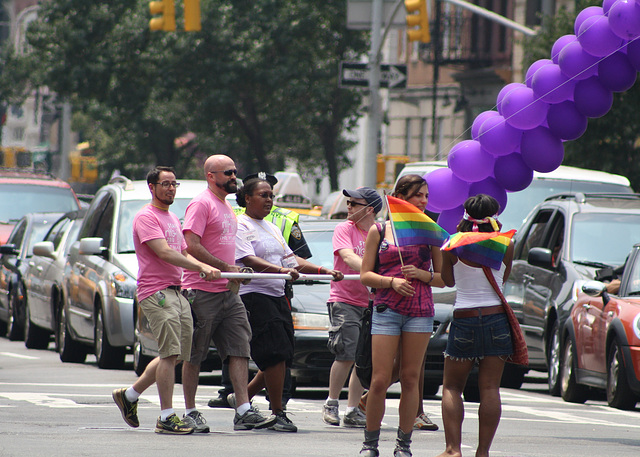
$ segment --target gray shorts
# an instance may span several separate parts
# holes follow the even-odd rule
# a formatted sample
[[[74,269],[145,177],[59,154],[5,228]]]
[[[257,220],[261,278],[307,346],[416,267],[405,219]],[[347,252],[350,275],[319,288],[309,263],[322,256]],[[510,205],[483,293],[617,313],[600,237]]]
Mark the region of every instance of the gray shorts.
[[[158,343],[159,357],[164,358],[177,355],[179,360],[189,360],[191,352],[193,327],[192,315],[189,303],[176,289],[165,289],[146,298],[140,302],[140,307],[148,321],[151,331]],[[164,304],[160,304],[158,293],[164,294]]]
[[[355,361],[356,347],[360,332],[360,320],[367,307],[360,307],[342,302],[328,302],[327,304],[330,321],[329,336],[327,347],[336,356],[335,359],[339,361]]]
[[[198,290],[194,290],[195,294],[191,306],[193,312],[194,324],[193,341],[190,362],[197,365],[206,359],[210,345],[212,340],[222,360],[225,361],[229,356],[249,358],[250,354],[251,329],[249,323],[246,310],[239,296],[230,291],[216,293]]]

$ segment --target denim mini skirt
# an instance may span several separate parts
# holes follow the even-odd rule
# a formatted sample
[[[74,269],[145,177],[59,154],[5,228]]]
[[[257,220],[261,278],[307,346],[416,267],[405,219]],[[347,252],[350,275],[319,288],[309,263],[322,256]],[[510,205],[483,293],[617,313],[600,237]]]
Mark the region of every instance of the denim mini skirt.
[[[445,352],[445,356],[454,359],[474,359],[478,360],[488,356],[507,356],[513,353],[510,327],[505,313],[463,318],[454,318],[450,326],[449,334]]]

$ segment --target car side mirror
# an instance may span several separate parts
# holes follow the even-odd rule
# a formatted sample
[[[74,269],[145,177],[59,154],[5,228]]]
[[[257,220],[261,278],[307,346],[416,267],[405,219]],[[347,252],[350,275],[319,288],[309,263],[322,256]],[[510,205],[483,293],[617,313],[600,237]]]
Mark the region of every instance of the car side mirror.
[[[13,244],[5,244],[0,246],[0,254],[5,255],[17,255],[20,253],[16,250],[16,246]]]
[[[49,241],[44,241],[33,244],[33,255],[38,256],[46,257],[55,260],[56,256],[54,252],[54,247],[53,242]]]
[[[102,255],[106,252],[106,248],[103,248],[102,245],[103,239],[99,237],[89,237],[80,239],[79,254],[86,255]]]
[[[582,285],[582,291],[588,295],[594,297],[601,297],[603,300],[603,304],[606,306],[610,299],[606,284],[599,281],[589,281]]]
[[[527,261],[529,264],[550,270],[553,269],[553,259],[552,252],[549,248],[535,247],[531,248],[528,254]]]

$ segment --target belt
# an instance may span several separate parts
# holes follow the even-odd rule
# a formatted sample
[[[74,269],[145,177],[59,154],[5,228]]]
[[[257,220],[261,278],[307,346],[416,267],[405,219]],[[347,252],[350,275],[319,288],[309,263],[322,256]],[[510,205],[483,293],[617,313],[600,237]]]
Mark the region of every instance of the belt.
[[[465,318],[482,316],[486,316],[496,314],[504,313],[505,311],[503,305],[495,305],[497,306],[483,307],[455,310],[453,314],[454,318]]]
[[[173,285],[172,286],[168,286],[167,289],[170,289],[175,290],[179,292],[181,291],[181,286]]]

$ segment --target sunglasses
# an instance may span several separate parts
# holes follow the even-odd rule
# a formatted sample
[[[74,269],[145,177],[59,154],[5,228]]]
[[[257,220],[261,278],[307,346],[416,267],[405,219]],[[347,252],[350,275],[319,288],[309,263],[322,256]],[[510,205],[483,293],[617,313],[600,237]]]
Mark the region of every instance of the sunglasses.
[[[177,189],[180,185],[180,183],[173,181],[164,181],[160,182],[156,182],[155,184],[157,185],[161,185],[162,187],[167,189],[171,187],[172,186],[176,188]]]
[[[228,169],[230,170],[218,171],[212,171],[212,173],[222,173],[227,176],[237,175],[237,169]]]
[[[256,195],[260,196],[259,197],[267,199],[271,199],[273,200],[275,196],[273,193],[267,192],[263,192]]]
[[[367,206],[369,205],[365,203],[365,204],[349,200],[346,201],[347,206],[353,206],[351,207],[360,206]]]

